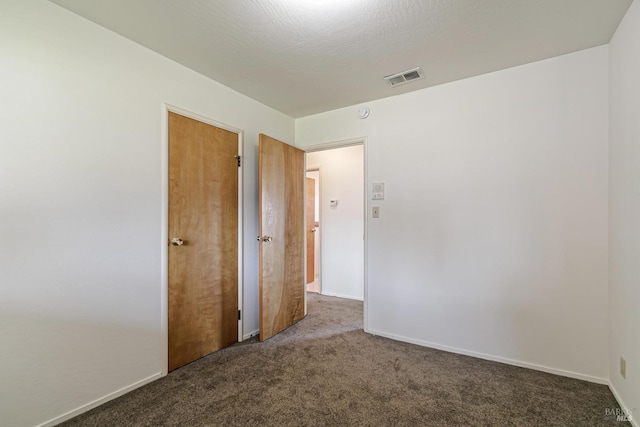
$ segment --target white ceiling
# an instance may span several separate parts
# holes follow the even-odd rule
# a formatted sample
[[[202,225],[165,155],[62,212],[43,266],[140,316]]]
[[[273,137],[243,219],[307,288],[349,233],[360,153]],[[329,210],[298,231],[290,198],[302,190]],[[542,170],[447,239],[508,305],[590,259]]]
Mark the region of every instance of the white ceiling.
[[[293,117],[299,117],[395,95],[608,43],[632,0],[189,0],[51,0],[62,6],[244,94]],[[384,76],[419,66],[423,69],[426,78],[393,89],[383,80]]]

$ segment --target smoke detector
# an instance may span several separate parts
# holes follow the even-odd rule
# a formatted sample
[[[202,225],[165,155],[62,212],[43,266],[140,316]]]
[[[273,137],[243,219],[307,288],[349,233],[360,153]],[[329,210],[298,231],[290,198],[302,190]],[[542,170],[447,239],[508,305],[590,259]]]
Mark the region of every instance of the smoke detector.
[[[402,85],[410,82],[416,80],[423,79],[424,77],[423,70],[419,67],[417,67],[412,69],[404,71],[384,77],[385,80],[393,87]]]
[[[369,116],[370,112],[370,111],[369,107],[365,106],[358,109],[358,117],[361,119],[365,119]]]

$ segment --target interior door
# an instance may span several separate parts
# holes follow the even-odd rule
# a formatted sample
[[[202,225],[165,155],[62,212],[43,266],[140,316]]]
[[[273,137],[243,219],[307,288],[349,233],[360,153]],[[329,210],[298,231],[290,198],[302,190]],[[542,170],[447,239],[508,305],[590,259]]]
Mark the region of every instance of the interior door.
[[[238,171],[238,134],[170,112],[169,122],[169,260],[168,331],[169,335],[168,362],[170,371],[236,342],[238,322]]]
[[[306,177],[306,249],[306,283],[312,283],[315,279],[315,236],[316,232],[315,223],[315,179]]]
[[[259,140],[259,205],[261,210],[259,227],[260,253],[259,257],[260,293],[260,340],[263,341],[292,325],[304,317],[304,239],[305,235],[304,212],[305,208],[304,189],[304,151],[260,133]]]

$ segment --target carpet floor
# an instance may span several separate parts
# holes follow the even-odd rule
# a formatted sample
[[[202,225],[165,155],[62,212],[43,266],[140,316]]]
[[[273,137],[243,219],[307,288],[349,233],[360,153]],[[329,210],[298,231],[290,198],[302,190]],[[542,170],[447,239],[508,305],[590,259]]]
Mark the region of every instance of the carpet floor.
[[[361,302],[309,294],[307,318],[262,344],[254,338],[224,349],[172,372],[167,376],[66,422],[64,426],[390,426],[629,426],[608,417],[606,410],[619,407],[607,386],[417,346],[367,334],[362,331],[363,308]]]

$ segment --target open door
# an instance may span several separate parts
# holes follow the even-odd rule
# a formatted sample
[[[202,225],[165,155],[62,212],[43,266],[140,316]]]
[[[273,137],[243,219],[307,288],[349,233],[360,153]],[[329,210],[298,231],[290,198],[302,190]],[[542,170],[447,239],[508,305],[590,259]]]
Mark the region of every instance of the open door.
[[[306,250],[306,283],[309,284],[315,280],[315,235],[316,229],[315,224],[315,179],[307,177],[306,180]]]
[[[260,210],[259,235],[260,254],[259,258],[260,292],[260,342],[267,339],[304,318],[304,270],[305,266],[304,251],[305,224],[304,219],[305,200],[304,195],[305,178],[304,151],[260,133],[259,138],[259,202]]]

